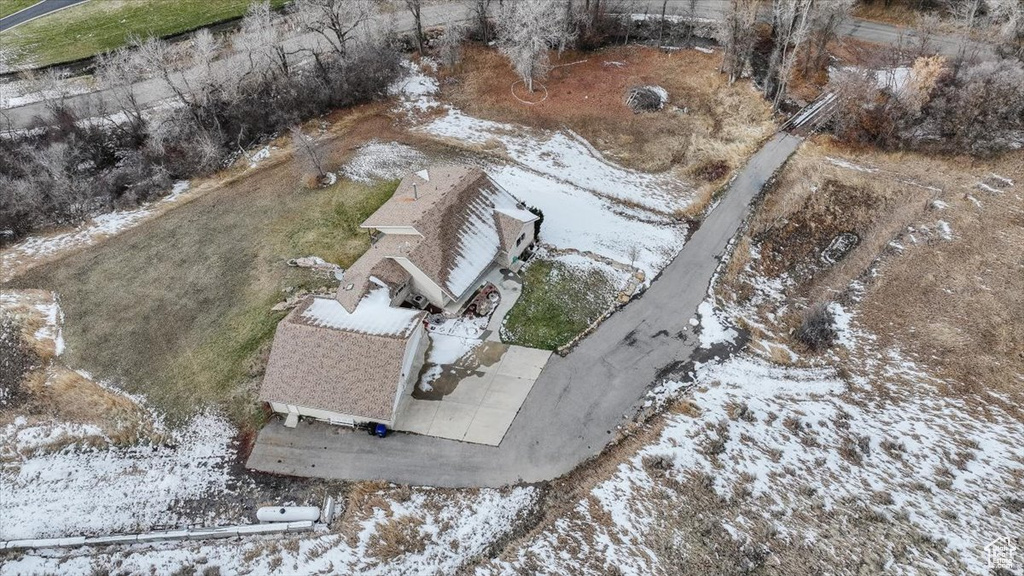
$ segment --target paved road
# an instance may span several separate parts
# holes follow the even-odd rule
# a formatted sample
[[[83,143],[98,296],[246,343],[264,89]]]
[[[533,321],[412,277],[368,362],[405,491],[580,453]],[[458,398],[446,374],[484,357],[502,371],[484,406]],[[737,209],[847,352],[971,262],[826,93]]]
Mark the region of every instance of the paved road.
[[[490,447],[423,436],[398,434],[383,440],[329,425],[307,424],[288,430],[276,421],[263,428],[246,466],[254,469],[281,474],[355,480],[383,479],[400,483],[454,487],[471,486],[499,486],[511,483],[549,480],[566,473],[585,460],[600,453],[615,433],[615,428],[640,408],[640,401],[662,371],[689,357],[696,343],[688,322],[707,293],[719,259],[740,227],[751,202],[769,178],[799,146],[801,138],[780,132],[755,155],[737,176],[726,195],[663,273],[640,298],[623,307],[565,358],[554,356],[538,379],[499,447]]]
[[[88,0],[43,0],[16,13],[0,19],[0,32],[4,31],[39,17],[64,8],[87,1]]]
[[[840,28],[842,33],[856,39],[882,44],[895,44],[905,35],[904,41],[910,42],[913,37],[906,29],[884,24],[852,19]],[[28,128],[37,116],[44,116],[47,111],[45,102],[38,102],[0,111],[0,130]],[[422,14],[423,25],[427,27],[441,25],[450,20],[467,16],[468,0],[453,0],[424,7]],[[138,83],[135,90],[137,98],[142,106],[149,107],[172,96],[171,91],[162,80],[152,79]],[[69,97],[66,102],[74,108],[100,114],[105,110],[105,91],[98,90],[93,92]],[[716,20],[722,19],[728,0],[698,0],[696,17]],[[945,36],[932,38],[931,44],[937,50],[948,55],[956,54],[957,38]],[[287,50],[294,51],[314,45],[320,38],[314,34],[304,34],[291,39],[286,46]],[[660,15],[661,0],[638,0],[636,11]],[[397,31],[408,31],[412,29],[412,17],[405,11],[400,11],[395,15],[394,26]],[[219,62],[215,65],[225,70],[246,64],[245,57],[237,55]],[[670,0],[668,14],[685,14],[684,1],[688,6],[688,0]],[[980,51],[983,56],[991,55],[991,50],[986,48]],[[182,83],[182,75],[176,75],[173,80]],[[45,2],[72,1],[78,0],[45,0]]]

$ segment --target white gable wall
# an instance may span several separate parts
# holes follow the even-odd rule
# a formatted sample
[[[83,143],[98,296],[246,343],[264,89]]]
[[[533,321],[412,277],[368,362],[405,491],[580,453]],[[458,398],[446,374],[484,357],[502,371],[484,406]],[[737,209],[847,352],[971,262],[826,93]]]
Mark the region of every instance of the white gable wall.
[[[450,299],[446,296],[441,288],[407,258],[399,257],[393,259],[402,266],[410,275],[412,279],[412,285],[413,291],[424,296],[433,304],[438,307],[443,308]]]
[[[410,384],[415,385],[425,360],[425,355],[429,340],[425,335],[425,329],[421,323],[416,331],[410,336],[403,360],[401,378],[392,411],[393,421],[399,404]]]

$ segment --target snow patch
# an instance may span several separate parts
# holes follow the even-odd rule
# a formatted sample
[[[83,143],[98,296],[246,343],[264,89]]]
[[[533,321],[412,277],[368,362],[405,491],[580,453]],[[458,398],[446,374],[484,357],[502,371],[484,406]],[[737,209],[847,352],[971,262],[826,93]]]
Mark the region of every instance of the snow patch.
[[[359,148],[342,170],[342,174],[349,179],[360,182],[369,183],[379,180],[395,180],[403,177],[410,172],[430,163],[429,158],[414,148],[397,142],[382,142],[374,140]]]
[[[716,316],[713,304],[710,300],[704,300],[698,307],[698,313],[700,317],[700,348],[709,348],[717,344],[732,342],[738,334],[735,329],[724,326],[720,319]]]

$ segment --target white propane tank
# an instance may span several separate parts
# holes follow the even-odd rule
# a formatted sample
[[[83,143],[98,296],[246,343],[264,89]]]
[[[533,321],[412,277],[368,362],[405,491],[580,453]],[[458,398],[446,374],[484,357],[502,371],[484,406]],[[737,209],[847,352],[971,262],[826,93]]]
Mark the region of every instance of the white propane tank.
[[[281,506],[277,507],[261,507],[257,510],[256,517],[261,522],[282,522],[305,521],[317,521],[320,516],[320,509],[317,507],[292,507]]]

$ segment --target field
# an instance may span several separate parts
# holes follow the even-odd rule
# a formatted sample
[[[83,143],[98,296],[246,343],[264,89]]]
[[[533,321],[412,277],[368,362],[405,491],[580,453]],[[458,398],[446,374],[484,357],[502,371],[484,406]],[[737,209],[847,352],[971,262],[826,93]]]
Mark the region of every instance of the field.
[[[1017,353],[1024,344],[1022,324],[1013,320],[1024,314],[1019,269],[1021,206],[1017,190],[1024,175],[1019,151],[988,161],[965,158],[931,158],[910,153],[866,152],[844,149],[823,138],[807,144],[781,174],[774,193],[769,195],[740,245],[725,281],[739,302],[754,303],[766,312],[775,311],[764,281],[750,282],[751,272],[782,284],[802,305],[833,300],[862,308],[861,320],[882,342],[911,354],[953,384],[951,391],[958,394],[997,390],[1012,395],[1020,393],[1019,374],[1024,373],[1024,359]],[[822,260],[822,254],[839,234],[855,234],[858,243],[833,265]],[[793,307],[776,319],[785,327],[793,327],[800,319]]]
[[[135,229],[58,262],[36,268],[10,285],[57,291],[64,314],[68,365],[88,370],[97,377],[117,383],[129,392],[143,394],[151,405],[175,419],[189,416],[204,406],[224,407],[237,423],[253,423],[252,385],[260,374],[277,321],[284,315],[268,309],[286,296],[282,289],[311,290],[330,284],[330,280],[284,265],[288,258],[316,255],[346,267],[365,250],[369,238],[358,230],[358,224],[390,196],[396,183],[368,185],[343,180],[328,189],[312,191],[301,188],[292,163],[286,160],[262,169],[259,175],[236,180]]]
[[[6,0],[2,3],[0,3],[0,19],[14,13],[18,12],[38,2],[40,0]]]
[[[12,61],[5,63],[10,68],[41,66],[89,57],[122,46],[132,35],[161,37],[190,30],[208,24],[244,15],[250,0],[220,0],[213,2],[206,0],[93,0],[32,21],[4,33],[5,52],[10,50]],[[271,4],[276,7],[283,5],[286,0],[272,0]]]

